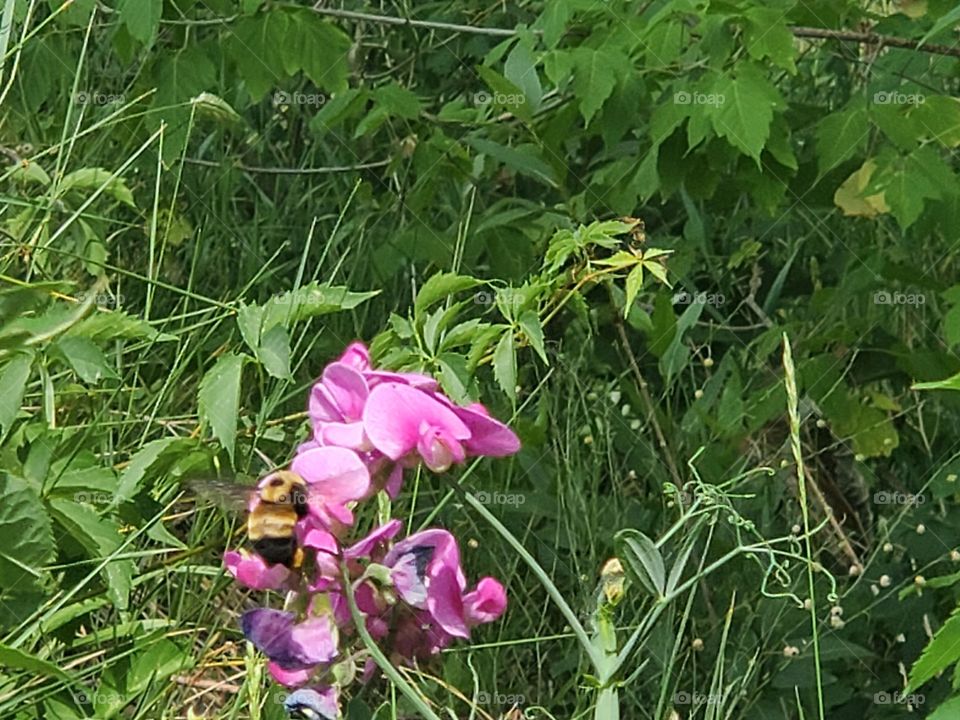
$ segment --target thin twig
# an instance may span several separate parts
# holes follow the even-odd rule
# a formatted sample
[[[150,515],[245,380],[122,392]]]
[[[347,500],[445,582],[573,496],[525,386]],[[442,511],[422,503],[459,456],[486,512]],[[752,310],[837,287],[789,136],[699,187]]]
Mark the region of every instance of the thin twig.
[[[245,172],[279,175],[304,175],[327,174],[342,172],[347,172],[385,167],[392,161],[382,160],[374,162],[345,166],[333,166],[306,168],[272,167],[264,167],[248,166],[241,163],[233,164],[238,169]],[[184,158],[185,163],[207,167],[221,167],[229,163],[205,160],[194,158]]]
[[[799,26],[790,26],[789,29],[795,37],[822,39],[830,39],[869,45],[884,46],[955,57],[960,57],[960,47],[956,46],[922,44],[916,40],[887,35],[881,35],[869,32],[858,32]]]
[[[513,37],[519,32],[513,29],[489,28],[435,21],[415,20],[401,17],[380,15],[323,7],[318,4],[311,9],[320,14],[349,19],[367,21],[381,24],[398,25],[431,29],[504,37]]]

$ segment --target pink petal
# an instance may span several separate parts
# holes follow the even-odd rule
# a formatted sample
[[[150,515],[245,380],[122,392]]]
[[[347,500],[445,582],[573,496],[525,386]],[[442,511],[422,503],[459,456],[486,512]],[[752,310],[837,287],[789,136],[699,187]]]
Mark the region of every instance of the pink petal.
[[[379,370],[374,371],[369,371],[364,373],[371,388],[377,384],[386,383],[398,383],[408,385],[426,391],[435,391],[438,387],[438,382],[433,378],[425,374],[409,372],[394,372]]]
[[[294,457],[290,469],[301,476],[311,487],[311,493],[318,492],[327,500],[344,502],[362,498],[367,492],[370,486],[369,472],[359,456],[352,450],[336,447],[319,447],[308,450]]]
[[[378,547],[385,544],[397,534],[402,527],[402,522],[397,519],[393,519],[377,528],[361,540],[348,548],[344,552],[344,557],[348,559],[354,559],[370,557]]]
[[[371,392],[364,409],[363,420],[367,435],[374,446],[393,460],[397,460],[415,448],[420,436],[420,429],[423,423],[443,430],[456,440],[466,440],[470,435],[469,430],[453,411],[422,391],[397,383],[384,383],[375,387]]]
[[[314,424],[333,421],[343,421],[344,417],[330,391],[321,380],[314,384],[311,390],[308,400],[308,413],[311,419]]]
[[[521,447],[519,439],[513,431],[506,425],[491,417],[485,407],[478,403],[465,407],[456,406],[444,397],[439,395],[441,402],[445,401],[470,430],[471,437],[464,443],[469,454],[486,456],[501,457],[516,453]]]
[[[310,678],[312,674],[312,668],[292,670],[285,669],[275,662],[272,661],[268,663],[268,669],[270,674],[277,683],[289,688],[294,688],[305,684]]]
[[[443,429],[431,426],[421,426],[417,447],[418,453],[431,471],[439,473],[444,472],[454,463],[462,463],[465,458],[465,452],[462,445],[447,432]]]
[[[475,625],[494,621],[503,614],[507,606],[507,596],[504,587],[495,578],[485,577],[479,581],[476,588],[463,596],[463,602],[466,620],[468,625]]]
[[[396,499],[402,486],[403,476],[403,466],[397,462],[392,468],[385,484],[385,490],[390,499]]]
[[[366,451],[373,448],[366,436],[362,422],[356,421],[347,423],[331,422],[318,423],[315,428],[315,437],[325,446],[331,445],[359,451]]]
[[[291,631],[291,640],[299,649],[298,655],[304,664],[315,664],[329,662],[337,655],[337,631],[330,618],[325,615],[318,617],[312,617],[294,626]]]
[[[349,345],[337,362],[345,364],[359,371],[364,371],[369,370],[371,366],[369,350],[364,343],[360,341],[356,341]]]
[[[315,518],[309,516],[297,524],[297,535],[299,545],[317,550],[330,555],[337,555],[339,551],[339,545],[335,536],[329,532],[327,528],[318,522]]]
[[[443,630],[452,636],[468,638],[469,632],[464,615],[464,609],[460,586],[454,569],[444,566],[435,574],[431,578],[427,606],[430,613]]]
[[[243,552],[229,551],[224,554],[224,562],[227,569],[237,580],[240,584],[255,590],[283,589],[292,577],[290,570],[283,565],[278,564],[270,565],[259,555]]]
[[[332,363],[325,368],[322,378],[322,383],[340,412],[344,420],[351,421],[359,420],[362,414],[363,407],[369,393],[367,383],[362,374],[357,370],[343,363]]]

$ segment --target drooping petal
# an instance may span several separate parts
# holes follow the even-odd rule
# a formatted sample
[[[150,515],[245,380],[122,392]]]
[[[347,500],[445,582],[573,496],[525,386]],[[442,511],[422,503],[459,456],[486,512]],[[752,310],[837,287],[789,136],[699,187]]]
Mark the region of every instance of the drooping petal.
[[[224,563],[227,569],[237,580],[241,584],[249,588],[257,590],[277,590],[285,588],[293,576],[289,569],[283,565],[267,563],[261,556],[241,551],[229,551],[224,554]]]
[[[441,402],[445,401],[470,430],[471,436],[464,442],[467,452],[471,455],[502,457],[514,454],[519,451],[521,445],[518,437],[507,425],[491,417],[485,407],[478,402],[465,407],[457,406],[444,397],[437,395]]]
[[[454,568],[443,566],[430,578],[427,602],[427,608],[437,623],[444,631],[453,636],[465,638],[469,638],[469,630],[464,615],[462,592]]]
[[[364,426],[368,437],[375,447],[393,460],[397,460],[416,448],[423,424],[441,429],[455,440],[466,440],[470,435],[469,430],[453,411],[426,393],[409,386],[397,383],[384,383],[377,386],[371,391],[363,413]]]
[[[463,596],[464,612],[467,624],[471,626],[494,621],[503,614],[507,606],[507,597],[506,592],[502,584],[492,577],[484,577],[477,584],[476,588]]]
[[[338,447],[317,447],[295,456],[289,469],[301,476],[311,487],[311,498],[316,491],[328,502],[346,502],[362,498],[370,488],[370,477],[366,466],[354,451]]]
[[[304,718],[308,720],[335,720],[340,716],[337,690],[333,687],[320,687],[316,688],[302,688],[289,695],[284,702],[284,707],[289,715]]]
[[[393,519],[377,528],[361,540],[347,548],[343,554],[346,559],[370,558],[381,547],[394,537],[401,529],[403,523],[397,519]]]

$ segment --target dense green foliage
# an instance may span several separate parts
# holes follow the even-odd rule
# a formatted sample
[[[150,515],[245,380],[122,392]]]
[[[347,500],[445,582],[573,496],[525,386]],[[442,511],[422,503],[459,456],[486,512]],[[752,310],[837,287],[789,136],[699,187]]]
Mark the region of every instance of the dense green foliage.
[[[497,717],[514,706],[533,718],[636,718],[886,718],[915,711],[943,719],[956,709],[960,525],[957,381],[936,384],[960,371],[960,285],[956,285],[960,194],[954,153],[960,142],[960,61],[955,51],[960,13],[949,0],[857,3],[850,0],[609,0],[350,4],[346,11],[276,0],[4,0],[0,28],[0,194],[0,714],[17,718],[283,717],[279,696],[235,625],[249,598],[224,578],[219,553],[238,539],[236,519],[196,504],[184,483],[195,477],[253,477],[287,461],[306,433],[305,394],[320,368],[354,338],[367,339],[382,365],[430,371],[457,400],[481,399],[519,431],[525,448],[513,461],[482,462],[448,483],[412,481],[399,502],[417,526],[438,521],[464,537],[466,567],[503,578],[512,602],[505,618],[408,677],[445,717]],[[381,679],[350,700],[350,719],[410,717],[408,702]],[[815,37],[831,30],[876,33],[908,45]],[[624,587],[600,570],[616,554],[628,572]]]

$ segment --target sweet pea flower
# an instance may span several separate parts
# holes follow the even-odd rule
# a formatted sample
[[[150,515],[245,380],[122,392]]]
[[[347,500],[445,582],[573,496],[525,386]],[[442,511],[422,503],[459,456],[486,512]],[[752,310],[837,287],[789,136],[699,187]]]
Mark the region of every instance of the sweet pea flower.
[[[293,573],[286,567],[280,564],[269,564],[259,555],[246,552],[247,551],[227,551],[224,555],[224,563],[227,569],[239,583],[250,589],[261,590],[280,590],[288,587],[293,577]]]

